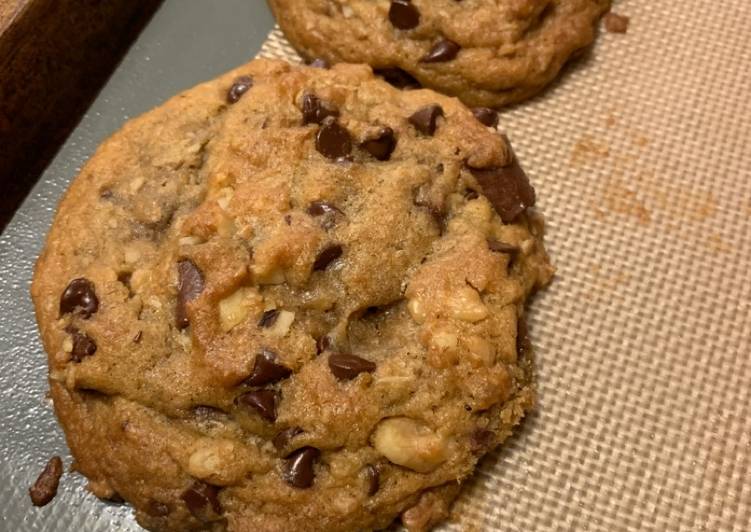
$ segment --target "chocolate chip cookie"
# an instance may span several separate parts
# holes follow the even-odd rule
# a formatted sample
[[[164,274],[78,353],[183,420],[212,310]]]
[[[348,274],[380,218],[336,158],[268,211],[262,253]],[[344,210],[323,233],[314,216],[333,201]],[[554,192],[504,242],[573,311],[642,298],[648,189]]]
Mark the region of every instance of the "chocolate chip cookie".
[[[467,105],[497,107],[530,98],[555,78],[566,61],[593,41],[597,20],[611,6],[609,0],[268,0],[281,28],[290,42],[305,58],[319,58],[332,62],[367,63],[399,86],[419,84],[462,99]]]
[[[127,124],[100,147],[70,187],[61,204],[36,269],[32,291],[42,338],[49,357],[51,395],[77,465],[98,497],[124,499],[135,507],[137,521],[150,530],[361,530],[383,528],[399,517],[408,528],[421,531],[446,515],[448,505],[481,456],[503,441],[534,401],[530,353],[522,312],[526,296],[549,281],[552,271],[542,244],[542,221],[532,208],[536,194],[505,139],[482,122],[494,121],[487,111],[476,116],[456,100],[426,90],[400,91],[374,76],[368,66],[295,67],[283,62],[256,60],[208,83],[197,86]]]

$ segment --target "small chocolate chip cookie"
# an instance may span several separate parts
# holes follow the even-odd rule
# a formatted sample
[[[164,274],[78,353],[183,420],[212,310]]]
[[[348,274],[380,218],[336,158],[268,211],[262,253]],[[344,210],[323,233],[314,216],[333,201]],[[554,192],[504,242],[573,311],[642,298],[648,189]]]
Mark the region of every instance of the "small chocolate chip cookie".
[[[387,79],[400,86],[422,85],[462,99],[467,105],[497,107],[521,101],[534,95],[555,78],[566,61],[593,41],[596,23],[610,5],[609,0],[268,0],[280,26],[294,47],[305,57],[337,62],[368,63]]]
[[[51,393],[79,471],[88,477],[90,490],[101,498],[122,498],[134,506],[138,522],[150,530],[348,531],[384,528],[399,516],[408,528],[421,531],[443,517],[462,480],[471,474],[479,458],[505,439],[533,402],[531,355],[521,311],[528,294],[547,283],[553,273],[542,244],[542,220],[532,209],[535,193],[505,139],[484,123],[495,121],[488,111],[476,116],[456,100],[426,90],[400,91],[374,76],[368,66],[295,67],[283,62],[257,60],[179,95],[158,108],[130,122],[98,149],[63,198],[35,272],[32,293],[49,364]]]

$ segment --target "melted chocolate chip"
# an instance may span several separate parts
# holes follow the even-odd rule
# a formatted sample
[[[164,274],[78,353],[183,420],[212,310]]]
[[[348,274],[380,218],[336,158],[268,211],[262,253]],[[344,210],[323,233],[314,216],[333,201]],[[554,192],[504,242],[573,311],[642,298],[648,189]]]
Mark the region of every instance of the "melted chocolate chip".
[[[192,486],[184,491],[181,496],[191,514],[203,522],[213,521],[219,519],[222,512],[222,508],[218,498],[219,488],[199,481],[195,481]]]
[[[262,417],[271,422],[275,422],[277,415],[276,410],[277,396],[277,392],[270,390],[256,390],[245,393],[239,396],[236,401],[240,405],[253,408]]]
[[[517,319],[517,334],[516,343],[517,359],[521,360],[529,355],[532,351],[532,345],[529,337],[527,324],[525,318],[522,316]]]
[[[72,344],[71,359],[75,362],[80,362],[85,358],[93,355],[97,350],[97,346],[94,340],[86,334],[71,326],[67,326],[66,331],[72,336]]]
[[[341,256],[343,252],[342,246],[338,244],[332,244],[327,246],[318,253],[313,266],[313,271],[324,271],[330,264]]]
[[[370,361],[354,355],[348,354],[331,354],[328,359],[328,364],[331,371],[336,378],[340,380],[350,380],[355,378],[361,373],[366,372],[370,373],[376,370],[376,364]]]
[[[316,343],[316,347],[317,355],[319,355],[323,352],[330,348],[332,343],[330,337],[325,335],[317,339]]]
[[[326,157],[332,160],[336,160],[345,157],[351,152],[352,146],[352,140],[349,131],[339,124],[334,117],[330,116],[323,120],[322,125],[317,134],[315,143],[317,151]]]
[[[87,319],[98,310],[99,302],[95,292],[94,284],[86,278],[76,278],[71,281],[63,292],[61,296],[59,308],[60,314],[73,313],[80,315],[83,319]]]
[[[280,432],[272,439],[272,443],[276,449],[280,451],[284,450],[293,438],[300,434],[304,431],[299,427],[290,427]]]
[[[285,481],[290,485],[294,487],[303,489],[312,486],[315,476],[314,467],[315,463],[320,455],[320,451],[315,448],[306,446],[295,451],[287,458],[282,468],[282,475]]]
[[[251,77],[247,76],[241,76],[237,78],[229,89],[227,95],[227,102],[231,104],[236,103],[242,96],[245,93],[253,86],[253,81]]]
[[[478,428],[472,432],[469,438],[469,444],[471,452],[484,452],[490,449],[495,437],[494,433],[490,430]]]
[[[375,466],[371,464],[364,467],[364,474],[367,484],[367,495],[372,496],[379,490],[380,486],[380,474],[379,469]]]
[[[447,39],[442,39],[435,44],[426,55],[421,58],[420,62],[426,63],[445,62],[454,59],[457,55],[461,48],[457,43]]]
[[[501,218],[504,223],[511,223],[527,208],[535,204],[535,192],[522,168],[521,168],[514,156],[512,163],[504,167],[499,167],[484,169],[478,169],[470,168],[471,172],[482,188],[483,192]]]
[[[406,30],[415,28],[419,25],[420,17],[420,11],[412,4],[410,0],[392,0],[390,5],[389,14],[389,19],[393,26],[399,29]]]
[[[274,325],[278,318],[280,312],[279,309],[269,309],[271,310],[264,311],[257,325],[262,328],[268,328]]]
[[[511,266],[518,256],[520,249],[517,247],[510,244],[505,243],[492,238],[489,238],[487,241],[488,246],[491,251],[499,253],[503,253],[509,255],[509,260],[508,265]]]
[[[308,214],[315,217],[324,215],[329,214],[343,214],[341,210],[331,203],[324,201],[315,201],[310,204],[306,210]]]
[[[190,259],[183,259],[178,262],[178,292],[176,312],[176,321],[178,329],[185,329],[189,324],[189,319],[187,311],[187,303],[200,295],[204,287],[204,279],[203,275],[196,265]]]
[[[316,95],[307,91],[303,94],[302,103],[303,126],[311,123],[320,124],[328,117],[339,117],[339,111],[333,104],[320,100]]]
[[[438,105],[434,104],[422,108],[409,117],[409,121],[417,130],[426,135],[432,136],[435,133],[438,116],[444,116],[444,110]]]
[[[277,355],[272,351],[268,349],[264,349],[256,356],[251,376],[244,382],[250,386],[261,386],[277,382],[281,380],[289,377],[292,373],[291,369],[277,362]]]
[[[33,505],[38,507],[45,506],[54,498],[57,493],[60,478],[63,472],[63,465],[60,456],[53,456],[48,462],[45,467],[36,480],[34,484],[29,490],[29,494]]]
[[[390,68],[376,69],[375,74],[380,76],[391,85],[397,88],[404,89],[416,89],[421,87],[420,83],[410,74],[399,68],[394,67]]]
[[[321,58],[317,58],[310,61],[309,66],[316,68],[327,69],[329,69],[331,65],[330,64],[326,59]]]
[[[391,155],[395,148],[396,142],[393,129],[389,127],[382,127],[375,135],[367,139],[360,144],[361,148],[369,153],[379,161],[385,161],[390,159]]]
[[[471,110],[475,118],[481,123],[486,126],[495,128],[498,124],[499,121],[498,114],[495,110],[485,107],[476,107]]]
[[[147,504],[145,509],[146,513],[154,517],[164,517],[170,514],[170,510],[169,506],[165,504],[155,500],[150,500]]]

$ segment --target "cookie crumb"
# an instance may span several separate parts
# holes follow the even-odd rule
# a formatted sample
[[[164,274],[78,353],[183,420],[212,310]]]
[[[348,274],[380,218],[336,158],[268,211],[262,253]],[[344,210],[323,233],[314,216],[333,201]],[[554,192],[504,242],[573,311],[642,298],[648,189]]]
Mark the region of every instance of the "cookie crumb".
[[[62,459],[58,456],[53,456],[49,461],[33,485],[29,490],[29,494],[33,505],[39,507],[45,506],[54,498],[57,493],[60,478],[63,471]]]
[[[608,13],[603,17],[605,29],[610,33],[617,33],[624,34],[627,32],[630,21],[628,17],[614,13]]]

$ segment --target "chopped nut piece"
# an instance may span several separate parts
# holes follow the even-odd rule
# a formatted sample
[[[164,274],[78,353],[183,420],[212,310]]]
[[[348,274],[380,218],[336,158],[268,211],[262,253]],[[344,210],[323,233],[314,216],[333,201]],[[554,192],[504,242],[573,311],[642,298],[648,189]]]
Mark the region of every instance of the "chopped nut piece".
[[[496,355],[494,347],[486,340],[481,337],[472,335],[464,339],[464,342],[468,350],[469,358],[476,367],[485,366],[490,367],[495,363]]]
[[[285,336],[289,331],[290,327],[293,322],[295,317],[295,313],[284,310],[280,310],[273,326],[267,329],[269,334],[272,336],[281,337]]]
[[[447,298],[445,307],[450,316],[468,322],[476,322],[486,318],[488,314],[488,310],[482,301],[478,292],[470,287],[465,287],[454,292]]]
[[[430,472],[447,459],[447,445],[444,439],[420,422],[406,417],[388,418],[381,422],[376,429],[373,438],[375,448],[391,462],[424,473]]]
[[[425,312],[424,307],[419,299],[415,298],[409,301],[408,305],[408,309],[413,319],[418,323],[423,323],[427,316]]]
[[[202,438],[196,443],[188,461],[187,469],[192,476],[215,485],[228,485],[240,479],[244,473],[243,468],[237,465],[242,462],[242,456],[237,444],[231,440],[210,438]]]
[[[229,296],[223,299],[219,303],[219,311],[221,328],[225,332],[227,332],[245,320],[252,309],[260,306],[262,301],[260,294],[254,288],[248,287],[241,287]]]

